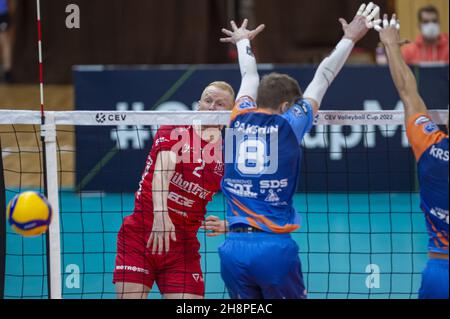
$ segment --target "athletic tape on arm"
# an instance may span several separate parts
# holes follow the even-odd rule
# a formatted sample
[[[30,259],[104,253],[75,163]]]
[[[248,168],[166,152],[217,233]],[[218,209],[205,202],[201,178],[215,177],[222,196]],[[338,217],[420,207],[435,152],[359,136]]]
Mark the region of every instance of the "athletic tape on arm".
[[[312,81],[307,88],[304,94],[304,98],[309,98],[314,100],[320,105],[325,94],[328,88],[346,62],[354,46],[353,40],[347,39],[342,39],[337,45],[331,55],[324,59],[318,68]]]
[[[256,100],[257,96],[257,92],[259,84],[259,75],[257,69],[257,65],[256,60],[251,50],[250,40],[244,39],[237,42],[237,46],[239,59],[239,64],[242,78],[241,82],[241,86],[237,95],[236,99],[243,96],[249,96]]]

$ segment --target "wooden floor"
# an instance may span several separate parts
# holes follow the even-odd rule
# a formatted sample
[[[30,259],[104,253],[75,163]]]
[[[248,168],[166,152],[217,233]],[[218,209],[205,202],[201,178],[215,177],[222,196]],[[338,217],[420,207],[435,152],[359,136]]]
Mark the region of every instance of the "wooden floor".
[[[6,188],[13,188],[42,187],[42,151],[39,132],[39,126],[23,125],[0,125],[0,133]],[[75,182],[75,134],[72,126],[58,127],[57,139],[58,145],[58,163],[59,179],[61,187],[73,187]],[[23,110],[40,110],[39,85],[0,85],[0,109]],[[54,111],[74,109],[74,91],[72,85],[50,85],[45,87],[45,109]]]

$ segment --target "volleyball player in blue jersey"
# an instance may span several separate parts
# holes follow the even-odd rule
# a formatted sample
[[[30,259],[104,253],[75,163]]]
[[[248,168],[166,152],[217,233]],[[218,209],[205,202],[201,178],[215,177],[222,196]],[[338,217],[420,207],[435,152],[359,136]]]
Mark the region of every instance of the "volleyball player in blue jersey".
[[[448,135],[441,131],[428,115],[426,106],[418,92],[415,77],[403,59],[400,48],[399,24],[394,14],[390,22],[386,14],[383,20],[383,27],[375,26],[380,33],[380,38],[385,47],[393,80],[395,85],[404,104],[405,118],[408,138],[417,161],[417,170],[420,187],[421,208],[425,215],[426,225],[429,237],[428,246],[429,259],[425,269],[422,274],[422,282],[419,292],[419,299],[449,299],[449,270],[448,247],[449,237],[448,233],[449,227],[449,181],[448,177],[449,145]]]
[[[314,115],[318,110],[324,94],[344,64],[356,43],[367,33],[379,11],[378,7],[371,3],[366,8],[364,4],[350,25],[344,19],[340,19],[344,32],[344,36],[335,49],[319,66],[313,80],[303,95],[297,81],[287,75],[274,73],[265,76],[260,82],[255,59],[249,42],[262,30],[263,25],[252,31],[246,29],[247,19],[239,29],[232,20],[232,31],[222,30],[228,37],[220,40],[237,44],[242,82],[232,114],[230,128],[227,132],[225,144],[225,172],[222,182],[222,190],[227,200],[227,221],[229,230],[225,242],[219,249],[221,264],[221,275],[227,287],[231,298],[256,299],[306,298],[306,290],[303,280],[297,245],[289,234],[299,228],[298,216],[293,206],[293,202],[302,154],[300,145],[303,137],[312,127]],[[216,217],[208,217],[205,228],[218,232],[221,224]]]

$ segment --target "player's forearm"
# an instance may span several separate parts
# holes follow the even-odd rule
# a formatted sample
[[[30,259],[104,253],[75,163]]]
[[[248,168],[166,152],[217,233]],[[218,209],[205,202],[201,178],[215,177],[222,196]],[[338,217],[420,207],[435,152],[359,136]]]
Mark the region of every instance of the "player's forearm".
[[[239,64],[242,78],[241,82],[241,86],[237,96],[237,98],[244,96],[249,96],[256,100],[260,77],[257,69],[257,63],[251,49],[250,40],[246,39],[242,39],[236,44],[238,52]]]
[[[167,201],[169,189],[169,179],[168,172],[155,172],[153,176],[152,185],[153,210],[155,214],[167,213]]]
[[[389,67],[392,78],[398,92],[404,104],[406,116],[407,119],[411,115],[421,112],[426,112],[427,110],[425,105],[418,92],[416,80],[411,70],[405,62],[402,56],[399,44],[387,44],[385,47],[389,63]]]
[[[354,42],[344,37],[337,45],[334,51],[326,58],[322,61],[318,68],[312,81],[304,92],[304,97],[315,101],[319,107],[327,90],[342,68],[345,64],[354,46]]]
[[[164,151],[159,153],[156,160],[152,182],[152,188],[153,210],[155,215],[163,213],[167,213],[167,203],[169,188],[170,181],[175,171],[175,163],[176,162],[172,161],[170,152]]]
[[[417,92],[417,87],[415,78],[412,72],[409,67],[405,63],[401,54],[400,46],[397,44],[389,44],[385,46],[388,59],[389,63],[389,67],[393,81],[400,95],[409,94]]]

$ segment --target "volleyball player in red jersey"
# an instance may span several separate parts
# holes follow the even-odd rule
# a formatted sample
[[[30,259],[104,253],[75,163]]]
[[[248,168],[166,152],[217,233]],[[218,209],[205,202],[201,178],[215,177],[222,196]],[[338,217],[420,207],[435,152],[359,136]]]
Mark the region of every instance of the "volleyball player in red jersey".
[[[179,126],[161,126],[155,137],[138,190],[135,195],[135,205],[133,214],[125,218],[118,235],[116,260],[113,280],[118,298],[146,299],[155,281],[164,298],[192,298],[199,299],[204,297],[204,283],[200,264],[199,243],[196,235],[206,213],[206,205],[220,188],[220,183],[223,173],[221,127]],[[199,111],[230,110],[234,102],[234,91],[226,82],[214,82],[206,87],[199,102]]]

